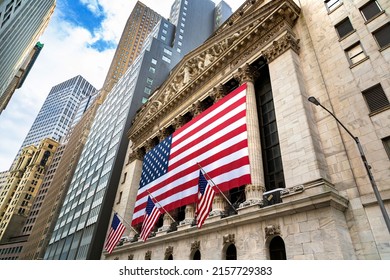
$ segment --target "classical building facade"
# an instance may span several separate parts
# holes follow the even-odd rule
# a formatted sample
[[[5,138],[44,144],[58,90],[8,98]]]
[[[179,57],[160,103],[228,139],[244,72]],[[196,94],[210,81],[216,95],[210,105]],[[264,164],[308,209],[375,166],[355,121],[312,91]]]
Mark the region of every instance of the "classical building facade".
[[[201,46],[187,55],[175,68],[167,79],[137,114],[128,133],[129,138],[128,157],[122,171],[122,180],[118,187],[114,211],[124,218],[128,237],[110,254],[104,252],[103,259],[325,259],[390,259],[390,234],[378,204],[354,139],[324,110],[310,103],[307,97],[314,96],[344,123],[361,142],[387,211],[390,212],[390,161],[386,150],[389,146],[390,46],[389,17],[390,5],[388,1],[370,1],[248,0]],[[169,227],[170,222],[166,214],[157,224],[156,231],[146,242],[138,241],[135,231],[128,226],[132,217],[141,175],[143,157],[154,145],[192,118],[242,84],[247,86],[247,124],[250,168],[252,183],[225,194],[235,206],[236,214],[224,211],[207,219],[201,230],[193,226],[194,204],[169,213],[178,223],[177,228]],[[225,210],[226,201],[218,194],[213,201],[213,209]]]
[[[31,145],[24,148],[16,163],[15,167],[11,170],[5,186],[0,195],[0,244],[7,243],[13,237],[18,235],[31,210],[32,203],[38,192],[48,167],[51,163],[54,154],[58,146],[58,142],[48,138],[42,140],[38,146]]]

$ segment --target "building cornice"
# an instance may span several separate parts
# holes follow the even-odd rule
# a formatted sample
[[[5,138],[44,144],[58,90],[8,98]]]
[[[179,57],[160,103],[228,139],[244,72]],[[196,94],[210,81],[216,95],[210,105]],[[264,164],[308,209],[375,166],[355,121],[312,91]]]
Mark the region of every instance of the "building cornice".
[[[185,103],[197,96],[199,100],[205,97],[205,92],[198,90],[202,87],[209,87],[210,95],[217,84],[213,84],[212,79],[228,68],[230,73],[248,61],[253,55],[259,53],[268,59],[272,60],[289,48],[298,51],[298,43],[292,30],[294,24],[300,13],[300,8],[291,0],[276,0],[259,7],[263,1],[247,1],[233,16],[234,24],[222,25],[222,32],[217,32],[201,46],[189,54],[177,65],[163,85],[153,94],[148,103],[143,106],[135,117],[131,128],[127,134],[133,143],[133,148],[140,148],[149,139],[157,136],[161,129],[170,125],[172,120],[166,120],[166,116],[173,111],[183,112]]]

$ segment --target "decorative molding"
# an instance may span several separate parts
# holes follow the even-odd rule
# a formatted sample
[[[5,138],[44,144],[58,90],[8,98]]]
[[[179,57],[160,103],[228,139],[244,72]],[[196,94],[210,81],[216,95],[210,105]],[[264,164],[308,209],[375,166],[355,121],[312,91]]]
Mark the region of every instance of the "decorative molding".
[[[151,260],[152,251],[150,250],[148,250],[145,254],[145,260]]]
[[[165,254],[164,255],[166,260],[168,259],[170,255],[173,255],[173,246],[168,246],[165,251]]]
[[[291,49],[297,53],[299,53],[299,39],[296,39],[291,32],[288,32],[285,34],[280,38],[274,41],[273,42],[271,46],[270,46],[265,50],[263,52],[264,57],[267,59],[268,63],[270,63],[278,57],[280,56],[288,50]]]
[[[200,250],[200,241],[195,241],[191,243],[191,252],[198,250]]]
[[[278,225],[270,225],[265,227],[265,238],[267,238],[271,236],[278,235],[282,234],[281,233],[280,226]]]
[[[144,156],[144,154],[141,149],[136,149],[136,150],[129,154],[128,163],[130,163],[134,161],[135,160],[143,160]]]
[[[229,244],[235,244],[235,234],[226,234],[228,235],[224,235],[223,238],[223,243],[224,245]]]

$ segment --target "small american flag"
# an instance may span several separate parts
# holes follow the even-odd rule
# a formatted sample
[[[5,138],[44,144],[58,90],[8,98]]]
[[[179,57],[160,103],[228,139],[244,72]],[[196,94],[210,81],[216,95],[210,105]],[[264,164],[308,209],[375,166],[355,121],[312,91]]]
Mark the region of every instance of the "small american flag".
[[[215,195],[214,184],[206,179],[202,171],[203,170],[200,170],[199,175],[199,202],[198,202],[196,211],[197,215],[197,224],[198,228],[201,228],[209,213],[211,208],[213,199]]]
[[[115,213],[113,217],[112,223],[105,246],[106,251],[111,254],[113,250],[122,236],[126,228],[123,224],[119,219],[116,213]]]
[[[204,170],[218,186],[220,191],[225,191],[251,183],[249,164],[246,118],[246,83],[223,98],[179,129],[147,153],[144,157],[140,184],[136,199],[132,221],[132,225],[137,225],[143,222],[149,195],[159,203],[159,207],[166,211],[170,211],[182,206],[197,202],[198,196],[199,168],[197,163],[201,164]]]
[[[154,226],[162,213],[161,209],[155,205],[155,204],[149,195],[147,205],[145,211],[145,216],[140,235],[140,238],[145,242]]]

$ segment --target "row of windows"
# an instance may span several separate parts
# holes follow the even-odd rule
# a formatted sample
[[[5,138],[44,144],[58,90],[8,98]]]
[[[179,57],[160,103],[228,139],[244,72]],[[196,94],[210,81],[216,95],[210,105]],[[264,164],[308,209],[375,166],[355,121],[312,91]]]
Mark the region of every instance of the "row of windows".
[[[368,58],[360,42],[356,42],[346,49],[345,48],[345,52],[349,61],[352,66]],[[381,50],[389,46],[390,46],[390,23],[387,23],[373,32],[372,34]],[[360,9],[361,13],[366,21],[368,19],[370,20],[384,12],[376,1],[370,1]],[[356,32],[349,18],[347,17],[337,24],[335,26],[338,35],[340,40],[342,40],[354,32]],[[329,3],[329,1],[325,3]]]

